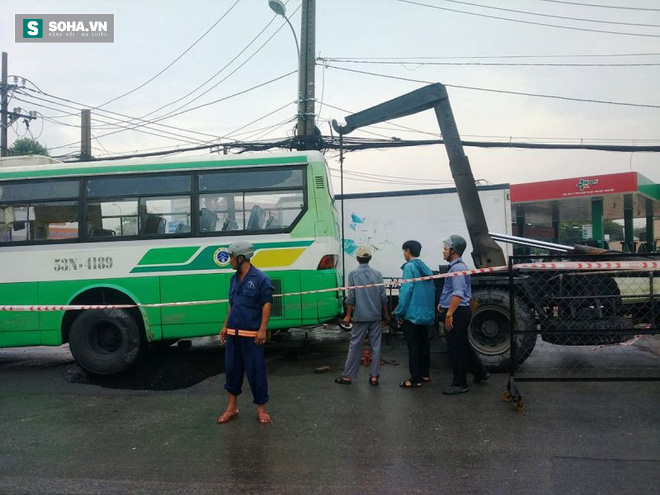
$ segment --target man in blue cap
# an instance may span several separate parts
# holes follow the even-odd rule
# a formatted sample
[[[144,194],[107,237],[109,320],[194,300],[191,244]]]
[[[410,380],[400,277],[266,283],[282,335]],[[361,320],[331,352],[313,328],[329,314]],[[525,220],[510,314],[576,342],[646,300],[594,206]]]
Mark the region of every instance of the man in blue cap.
[[[222,424],[238,417],[237,396],[242,392],[243,376],[247,375],[248,380],[257,409],[257,419],[262,424],[271,423],[271,418],[264,406],[269,399],[266,372],[264,346],[267,339],[267,325],[270,317],[273,299],[273,285],[266,275],[251,264],[250,260],[254,254],[254,246],[246,241],[237,241],[227,248],[231,265],[236,271],[230,280],[229,306],[225,322],[220,333],[221,342],[226,343],[225,352],[225,369],[226,381],[225,388],[228,392],[229,403],[225,412],[217,419],[217,423]]]

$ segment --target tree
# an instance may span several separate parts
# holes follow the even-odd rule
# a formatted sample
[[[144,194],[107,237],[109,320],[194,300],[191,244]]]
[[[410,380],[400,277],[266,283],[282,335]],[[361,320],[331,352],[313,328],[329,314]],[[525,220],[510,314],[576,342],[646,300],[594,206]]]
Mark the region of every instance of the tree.
[[[40,155],[49,156],[49,153],[46,147],[40,144],[37,140],[29,138],[19,138],[8,149],[9,156],[36,155]]]

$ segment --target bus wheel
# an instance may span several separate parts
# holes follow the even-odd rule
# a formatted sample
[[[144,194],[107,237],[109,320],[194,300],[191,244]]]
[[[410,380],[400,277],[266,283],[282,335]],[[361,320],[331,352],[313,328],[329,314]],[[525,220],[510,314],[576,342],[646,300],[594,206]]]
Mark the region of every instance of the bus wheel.
[[[142,343],[139,326],[135,320],[127,311],[119,309],[110,309],[108,310],[89,310],[84,312],[73,322],[69,338],[70,349],[75,359],[82,368],[92,373],[104,375],[116,373],[126,369],[134,363],[141,349]]]

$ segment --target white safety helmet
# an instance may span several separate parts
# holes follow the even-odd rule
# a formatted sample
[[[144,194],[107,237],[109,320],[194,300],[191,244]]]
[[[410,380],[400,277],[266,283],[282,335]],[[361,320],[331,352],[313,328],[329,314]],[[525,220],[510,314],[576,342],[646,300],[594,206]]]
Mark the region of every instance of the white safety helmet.
[[[254,254],[254,247],[251,242],[245,241],[236,241],[230,245],[227,249],[227,253],[236,257],[240,256],[244,256],[248,261],[252,258]]]

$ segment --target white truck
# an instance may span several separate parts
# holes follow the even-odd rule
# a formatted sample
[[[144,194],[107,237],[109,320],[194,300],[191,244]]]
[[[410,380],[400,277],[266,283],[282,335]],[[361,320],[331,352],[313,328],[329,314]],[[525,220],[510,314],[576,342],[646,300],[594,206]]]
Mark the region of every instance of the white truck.
[[[374,253],[370,265],[388,278],[400,278],[403,259],[401,245],[408,240],[418,240],[422,245],[421,259],[433,270],[438,270],[439,265],[446,264],[442,257],[442,240],[453,234],[462,235],[468,242],[466,254],[475,250],[472,246],[456,189],[452,188],[349,194],[336,197],[338,211],[343,199],[344,223],[344,267],[347,272],[355,267],[354,253],[359,245],[369,245]],[[511,207],[508,184],[477,186],[488,226],[492,231],[511,235]],[[507,257],[511,254],[511,245],[504,242],[501,246]],[[463,258],[470,268],[475,268],[472,258],[468,255]]]

